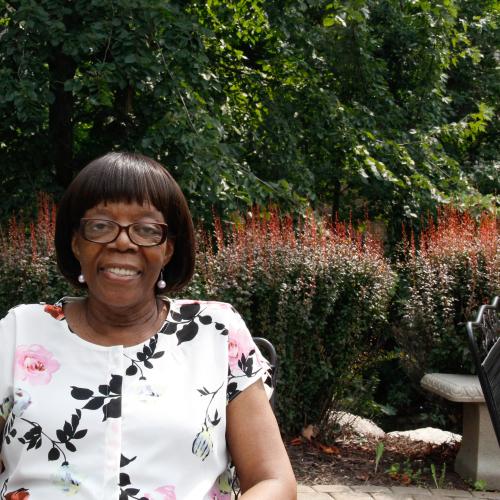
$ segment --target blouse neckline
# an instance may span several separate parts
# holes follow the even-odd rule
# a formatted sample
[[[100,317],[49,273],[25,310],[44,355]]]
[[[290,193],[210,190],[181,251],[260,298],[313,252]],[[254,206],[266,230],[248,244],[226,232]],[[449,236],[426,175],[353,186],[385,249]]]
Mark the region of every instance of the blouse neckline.
[[[149,342],[164,329],[165,325],[172,320],[171,314],[174,301],[166,296],[156,296],[169,305],[167,315],[165,319],[161,324],[158,330],[154,332],[151,336],[136,344],[128,346],[121,344],[110,345],[110,346],[98,344],[83,338],[76,332],[71,329],[66,319],[64,312],[64,305],[70,302],[81,301],[86,299],[83,297],[77,297],[65,296],[58,300],[53,307],[60,308],[60,314],[57,316],[51,312],[50,314],[57,320],[58,320],[64,332],[69,338],[83,346],[98,351],[107,351],[111,352],[116,351],[124,352],[131,351],[135,351],[140,347]]]

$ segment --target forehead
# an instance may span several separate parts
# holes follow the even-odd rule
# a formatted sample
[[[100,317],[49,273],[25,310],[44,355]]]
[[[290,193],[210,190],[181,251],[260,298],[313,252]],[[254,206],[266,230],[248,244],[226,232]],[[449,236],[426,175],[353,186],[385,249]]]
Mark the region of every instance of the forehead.
[[[108,218],[117,221],[133,222],[138,220],[149,219],[160,222],[165,222],[163,214],[153,205],[148,202],[141,203],[133,202],[101,202],[93,207],[86,210],[83,216],[85,218]]]

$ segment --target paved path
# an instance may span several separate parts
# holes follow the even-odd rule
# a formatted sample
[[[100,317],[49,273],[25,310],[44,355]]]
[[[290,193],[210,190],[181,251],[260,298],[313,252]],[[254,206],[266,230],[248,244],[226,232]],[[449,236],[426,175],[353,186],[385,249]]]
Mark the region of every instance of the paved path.
[[[435,500],[439,499],[448,500],[454,499],[459,500],[467,499],[472,500],[481,498],[486,499],[500,499],[500,493],[488,492],[472,492],[459,490],[434,489],[411,487],[396,487],[358,486],[324,485],[308,486],[298,485],[298,500],[332,500],[332,498],[338,500],[361,499],[370,500]]]

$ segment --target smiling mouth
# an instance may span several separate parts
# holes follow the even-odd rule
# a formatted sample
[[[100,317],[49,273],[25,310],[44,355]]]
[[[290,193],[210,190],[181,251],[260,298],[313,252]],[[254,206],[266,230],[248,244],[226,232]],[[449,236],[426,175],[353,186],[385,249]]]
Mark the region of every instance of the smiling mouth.
[[[128,277],[129,276],[136,276],[140,274],[140,271],[122,268],[114,267],[110,267],[112,268],[104,268],[103,271],[108,272],[115,275],[120,276]]]

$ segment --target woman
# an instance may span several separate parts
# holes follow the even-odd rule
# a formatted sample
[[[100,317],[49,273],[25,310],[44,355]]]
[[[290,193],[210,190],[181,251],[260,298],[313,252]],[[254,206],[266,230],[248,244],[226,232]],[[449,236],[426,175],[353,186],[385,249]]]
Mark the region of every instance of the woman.
[[[56,500],[73,494],[83,499],[193,499],[230,499],[229,452],[236,468],[244,499],[296,499],[295,480],[263,384],[269,381],[267,367],[241,318],[228,303],[170,300],[158,294],[180,290],[190,280],[194,267],[194,238],[191,216],[178,185],[162,166],[145,156],[113,152],[90,163],[72,182],[59,205],[56,229],[56,247],[59,269],[72,284],[88,289],[86,299],[65,298],[54,306],[26,305],[16,307],[0,322],[0,426],[4,427],[1,452],[0,497],[9,500]]]

